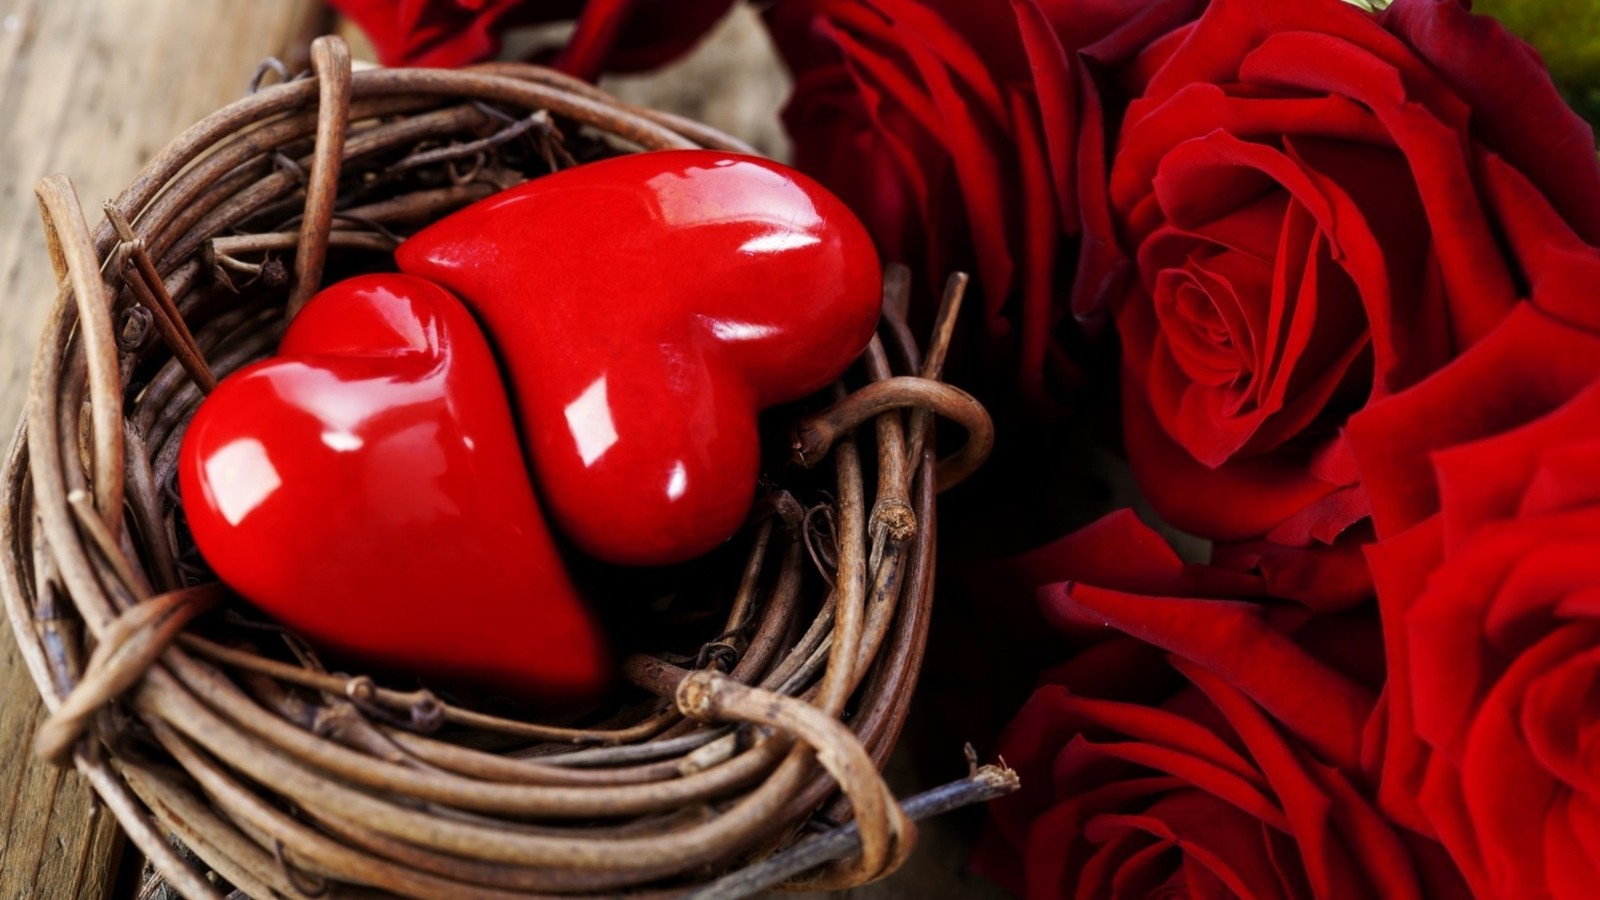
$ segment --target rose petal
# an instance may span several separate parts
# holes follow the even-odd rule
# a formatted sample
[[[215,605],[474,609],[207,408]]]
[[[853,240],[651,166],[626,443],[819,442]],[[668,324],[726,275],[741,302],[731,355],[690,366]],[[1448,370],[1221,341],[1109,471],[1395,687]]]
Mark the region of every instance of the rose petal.
[[[953,82],[959,82],[974,95],[992,121],[1003,124],[1008,120],[1009,106],[989,64],[973,49],[967,38],[968,34],[952,26],[940,12],[913,0],[865,0],[886,17],[901,40],[916,42],[918,48],[906,47],[908,53],[915,58],[921,48],[934,53],[951,74]]]
[[[1040,688],[1033,694],[1000,736],[998,746],[1008,765],[1031,784],[1047,785],[1053,782],[1052,770],[1055,755],[1079,729],[1069,713],[1072,695],[1063,687],[1053,685]],[[1031,790],[1016,793],[1000,799],[992,805],[995,822],[1012,843],[1019,845],[1023,842],[1026,825],[1048,805],[1051,794],[1044,790]]]
[[[1541,452],[1537,469],[1529,480],[1516,512],[1519,517],[1530,517],[1600,505],[1600,479],[1594,478],[1594,460],[1600,456],[1600,439],[1583,438]],[[1568,405],[1577,405],[1583,398]]]
[[[1543,853],[1550,895],[1561,900],[1584,900],[1593,894],[1595,884],[1600,878],[1600,869],[1595,862],[1597,841],[1583,842],[1576,823],[1588,817],[1591,835],[1595,829],[1593,813],[1587,802],[1574,795],[1565,795],[1555,803],[1543,819]]]
[[[1422,897],[1408,853],[1393,830],[1348,783],[1338,770],[1306,761],[1277,731],[1271,722],[1237,689],[1194,665],[1176,659],[1172,663],[1192,679],[1223,712],[1250,749],[1251,758],[1262,768],[1285,810],[1315,896],[1355,896],[1373,893],[1388,898]]]
[[[1149,75],[1184,35],[1186,24],[1203,9],[1204,0],[1107,0],[1105,7],[1094,0],[1056,0],[1045,7],[1058,33],[1089,39],[1104,27],[1094,24],[1116,19],[1132,4],[1138,11],[1080,52],[1073,65],[1078,77],[1081,124],[1078,137],[1076,193],[1084,223],[1077,271],[1072,292],[1072,312],[1085,329],[1094,334],[1103,324],[1105,311],[1120,297],[1130,273],[1127,255],[1119,242],[1106,185],[1111,165],[1109,157],[1111,138],[1119,132],[1124,101],[1140,94]],[[1066,38],[1069,53],[1074,41]]]
[[[1482,553],[1491,562],[1506,557],[1495,581],[1479,586],[1479,592],[1488,595],[1488,610],[1481,623],[1483,637],[1492,649],[1511,654],[1547,631],[1554,622],[1582,615],[1587,602],[1592,600],[1591,586],[1600,585],[1600,508],[1589,509],[1489,528],[1463,546],[1463,553]]]
[[[1475,16],[1457,0],[1411,0],[1393,5],[1385,14],[1384,23],[1428,63],[1473,110],[1474,136],[1482,139],[1529,176],[1589,243],[1600,243],[1600,160],[1596,157],[1594,132],[1559,95],[1542,61],[1533,50],[1489,16]],[[1484,60],[1494,60],[1495,77],[1484,77]]]
[[[1600,280],[1600,251],[1582,240],[1527,176],[1496,155],[1484,151],[1479,158],[1487,200],[1505,224],[1502,229],[1530,283],[1534,302],[1547,313],[1592,332],[1600,332],[1600,305],[1594,302],[1593,285]]]
[[[1084,830],[1093,818],[1106,812],[1142,807],[1146,798],[1158,798],[1184,786],[1179,779],[1164,776],[1113,781],[1065,796],[1065,800],[1035,821],[1029,835],[1028,896],[1066,896],[1075,889],[1082,890],[1089,879],[1080,876],[1094,853],[1094,849],[1085,836]]]
[[[1196,83],[1185,86],[1169,99],[1136,101],[1132,103],[1111,176],[1110,188],[1116,209],[1126,211],[1138,197],[1147,192],[1167,153],[1188,141],[1202,138],[1217,131],[1248,141],[1277,142],[1283,135],[1320,136],[1359,144],[1384,145],[1393,141],[1369,109],[1341,95],[1259,97],[1246,94],[1230,94],[1225,87],[1208,83]]]
[[[356,23],[372,42],[381,62],[388,66],[414,66],[452,68],[480,61],[496,54],[500,47],[499,29],[502,21],[518,9],[518,0],[495,0],[471,9],[451,0],[423,0],[419,2],[397,3],[392,0],[331,0],[330,5]]]
[[[1120,509],[1048,545],[1011,558],[987,571],[978,581],[989,586],[997,597],[1020,592],[1031,596],[1035,588],[1064,581],[1086,582],[1136,593],[1238,598],[1263,595],[1259,580],[1203,566],[1186,566],[1166,541],[1128,509]]]
[[[1416,733],[1455,764],[1460,762],[1468,728],[1483,697],[1500,673],[1500,655],[1490,653],[1483,624],[1490,611],[1493,595],[1518,556],[1536,543],[1533,537],[1504,532],[1474,542],[1472,555],[1447,558],[1430,576],[1427,587],[1406,612],[1402,625],[1410,637],[1408,674],[1413,696]]]
[[[1557,630],[1525,651],[1507,670],[1476,712],[1461,761],[1461,789],[1481,846],[1489,876],[1499,892],[1546,883],[1542,832],[1527,825],[1543,819],[1558,794],[1558,783],[1533,759],[1517,728],[1516,711],[1529,681],[1585,644],[1592,646],[1599,633],[1592,627]]]
[[[1412,93],[1427,81],[1405,81],[1403,65],[1358,50],[1354,45],[1326,33],[1273,34],[1250,56],[1240,74],[1248,80],[1294,89],[1346,94],[1370,108],[1405,155],[1430,224],[1433,246],[1452,304],[1451,324],[1457,345],[1468,346],[1493,329],[1516,299],[1514,286],[1476,191],[1462,190],[1461,185],[1474,183],[1459,128],[1440,118],[1438,108],[1415,102]]]
[[[1348,539],[1341,539],[1332,545],[1302,544],[1276,536],[1272,540],[1215,545],[1212,561],[1214,565],[1260,573],[1271,596],[1294,600],[1320,612],[1335,612],[1367,602],[1373,595],[1372,581],[1361,546],[1372,539],[1369,532]],[[1361,515],[1365,515],[1364,495],[1357,490],[1338,492],[1330,497],[1349,496],[1362,498]]]
[[[1181,716],[1156,708],[1073,696],[1059,707],[1072,721],[1128,739],[1101,740],[1084,738],[1083,746],[1097,754],[1166,773],[1224,799],[1268,823],[1287,830],[1287,821],[1267,790],[1267,784],[1255,768],[1208,729]],[[1081,790],[1084,786],[1058,773],[1058,788],[1063,791]]]
[[[1585,796],[1600,795],[1600,774],[1594,767],[1593,751],[1584,745],[1594,739],[1593,700],[1600,692],[1600,647],[1591,646],[1574,658],[1532,678],[1521,701],[1518,730],[1525,737],[1528,749],[1540,767],[1562,782],[1563,789]]]
[[[846,8],[820,24],[819,28],[839,47],[847,64],[869,77],[910,116],[911,120],[930,136],[938,136],[943,123],[940,112],[916,77],[915,71],[898,43],[900,37],[890,25],[864,8]]]
[[[1076,883],[1070,889],[1078,900],[1089,900],[1097,894],[1107,894],[1123,889],[1144,890],[1153,884],[1160,884],[1164,872],[1154,864],[1175,848],[1169,836],[1157,833],[1153,842],[1150,831],[1159,831],[1159,825],[1154,829],[1137,827],[1128,817],[1108,814],[1090,821],[1097,827],[1091,842],[1093,849],[1077,874]]]
[[[1050,25],[1036,0],[1010,0],[1020,36],[1031,68],[1032,81],[1041,117],[1041,127],[1056,199],[1059,221],[1067,234],[1076,234],[1080,229],[1075,178],[1077,151],[1078,103],[1075,73],[1056,31]]]
[[[1164,99],[1191,82],[1224,84],[1235,81],[1245,61],[1258,46],[1278,33],[1302,33],[1326,36],[1401,68],[1416,81],[1426,83],[1431,71],[1373,17],[1350,4],[1332,0],[1272,4],[1251,0],[1213,0],[1185,39],[1185,43],[1150,81],[1145,95]]]
[[[557,58],[556,67],[576,77],[592,81],[598,78],[638,0],[587,0],[579,17],[573,34]]]
[[[952,78],[952,72],[933,54],[914,42],[907,44],[910,57],[941,117],[940,133],[949,152],[965,205],[967,221],[970,226],[991,335],[1002,336],[1008,327],[1001,311],[1015,283],[1015,260],[1011,251],[1016,191],[1008,189],[998,147],[1004,142],[1004,123],[982,119]],[[903,40],[911,41],[914,36],[906,35]]]
[[[1177,846],[1184,853],[1186,872],[1192,881],[1196,874],[1207,874],[1221,882],[1233,896],[1271,898],[1284,896],[1267,849],[1268,842],[1259,823],[1210,796],[1199,792],[1176,792],[1165,797],[1142,815],[1104,815],[1093,820],[1085,833],[1092,840],[1106,840],[1115,834],[1136,831]],[[1202,880],[1192,896],[1208,896]],[[1085,877],[1086,885],[1103,884],[1103,878]],[[1192,866],[1201,867],[1199,873]]]
[[[1436,471],[1446,546],[1452,550],[1492,521],[1517,518],[1530,483],[1544,467],[1546,448],[1600,437],[1600,383],[1587,388],[1548,414],[1481,440],[1465,442],[1434,452],[1433,464]],[[1570,497],[1584,480],[1595,483],[1592,457],[1585,480],[1580,467],[1575,478],[1553,489]],[[1493,470],[1494,478],[1483,478],[1484,472]]]
[[[1023,243],[1022,250],[1019,382],[1022,393],[1035,408],[1044,408],[1052,404],[1044,383],[1046,348],[1055,330],[1056,318],[1054,310],[1056,289],[1055,268],[1061,231],[1041,126],[1035,117],[1033,100],[1013,91],[1010,95],[1012,120],[1017,136],[1018,173],[1021,186]]]
[[[1374,398],[1407,387],[1448,361],[1453,351],[1447,321],[1455,308],[1437,309],[1416,302],[1425,295],[1426,283],[1436,264],[1430,251],[1434,242],[1420,197],[1403,158],[1387,148],[1366,148],[1296,135],[1285,138],[1286,151],[1307,173],[1322,195],[1337,198],[1332,225],[1323,224],[1336,258],[1358,291],[1375,352],[1370,380]],[[1316,333],[1336,332],[1332,322],[1322,322]],[[1325,316],[1351,315],[1335,305]],[[1312,360],[1308,367],[1316,372],[1322,365]],[[1324,337],[1323,342],[1335,348],[1341,345]]]
[[[1269,625],[1256,605],[1224,601],[1142,597],[1071,583],[1043,593],[1050,615],[1101,622],[1196,663],[1224,678],[1269,711],[1276,719],[1331,763],[1352,768],[1359,762],[1359,731],[1376,700],[1368,691],[1314,659]]]
[[[1518,307],[1494,333],[1451,364],[1410,390],[1370,405],[1351,419],[1345,431],[1373,505],[1373,517],[1380,540],[1395,535],[1438,510],[1438,494],[1429,452],[1506,429],[1545,414],[1600,377],[1600,338],[1565,326],[1525,304]]]
[[[1167,355],[1180,371],[1171,374],[1180,381],[1173,390],[1181,394],[1198,390],[1208,393],[1227,392],[1239,381],[1249,378],[1248,356],[1251,340],[1240,311],[1240,304],[1231,280],[1197,268],[1192,270],[1165,269],[1158,274],[1154,291],[1157,318],[1164,323],[1159,339]],[[1186,387],[1181,382],[1186,379],[1195,383]]]
[[[1429,758],[1416,799],[1428,818],[1431,826],[1475,896],[1491,897],[1499,895],[1491,882],[1484,861],[1484,854],[1463,798],[1460,774],[1454,763],[1438,754]]]
[[[1389,669],[1397,675],[1385,683],[1385,707],[1388,717],[1381,754],[1379,804],[1394,821],[1432,837],[1435,832],[1416,799],[1423,783],[1431,752],[1416,736],[1413,690],[1408,674],[1412,664],[1412,648],[1406,624],[1409,611],[1423,591],[1432,570],[1442,558],[1442,541],[1437,520],[1429,519],[1407,531],[1364,548],[1376,587]]]
[[[897,177],[906,188],[918,218],[926,223],[934,217],[934,182],[949,164],[936,161],[941,151],[928,128],[937,126],[936,117],[913,83],[896,65],[876,55],[840,29],[826,24],[822,29],[834,39],[845,57],[844,67],[859,94],[863,107],[887,156],[898,163]],[[905,234],[909,237],[893,239],[885,249],[909,246],[912,229],[894,225],[883,217],[873,201],[874,193],[857,192],[846,197],[867,222],[877,223],[880,231],[874,234],[883,243],[885,234]],[[812,150],[831,161],[838,152],[836,144]],[[800,153],[806,153],[807,142],[800,143]],[[938,233],[930,224],[929,233]],[[842,183],[834,177],[833,186]],[[901,254],[901,262],[910,257]]]
[[[1144,388],[1125,367],[1122,400],[1125,441],[1135,477],[1164,520],[1185,531],[1221,541],[1254,539],[1340,487],[1316,478],[1293,458],[1270,456],[1234,460],[1213,470],[1196,461],[1191,453],[1171,439],[1150,410]],[[1151,328],[1140,319],[1146,316],[1130,304],[1129,313],[1122,321],[1148,332]]]
[[[1082,695],[1149,706],[1159,706],[1183,687],[1182,679],[1165,664],[1167,654],[1157,648],[1124,635],[1087,646],[1064,662],[1046,669],[1039,674],[1039,685],[1054,684],[1065,686]]]

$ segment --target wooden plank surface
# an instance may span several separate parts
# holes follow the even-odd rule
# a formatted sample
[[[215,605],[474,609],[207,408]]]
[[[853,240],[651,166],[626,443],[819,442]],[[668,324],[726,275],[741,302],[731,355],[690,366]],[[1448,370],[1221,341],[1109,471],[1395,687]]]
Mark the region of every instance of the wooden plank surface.
[[[115,195],[167,141],[204,114],[241,95],[257,63],[267,55],[291,56],[326,24],[316,0],[22,0],[0,5],[0,424],[8,441],[24,400],[27,368],[54,289],[32,193],[33,181],[52,172],[68,173],[95,222],[100,202]],[[111,816],[91,802],[91,792],[79,774],[36,763],[29,748],[42,707],[8,628],[0,628],[0,829],[0,899],[106,897],[114,879],[121,840]]]

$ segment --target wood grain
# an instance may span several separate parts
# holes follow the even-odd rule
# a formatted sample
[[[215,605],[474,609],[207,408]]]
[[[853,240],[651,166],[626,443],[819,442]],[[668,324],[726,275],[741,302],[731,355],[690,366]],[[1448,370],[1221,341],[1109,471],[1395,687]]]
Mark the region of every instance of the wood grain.
[[[29,361],[55,287],[31,190],[36,179],[53,172],[68,173],[95,222],[100,202],[115,195],[169,139],[211,110],[241,95],[258,61],[268,56],[303,59],[308,40],[328,24],[323,6],[315,0],[23,0],[0,6],[0,337],[0,422],[7,441],[20,412]],[[7,628],[0,632],[0,787],[0,900],[108,896],[122,843],[112,816],[92,802],[90,789],[76,772],[55,769],[35,761],[29,749],[42,707]]]

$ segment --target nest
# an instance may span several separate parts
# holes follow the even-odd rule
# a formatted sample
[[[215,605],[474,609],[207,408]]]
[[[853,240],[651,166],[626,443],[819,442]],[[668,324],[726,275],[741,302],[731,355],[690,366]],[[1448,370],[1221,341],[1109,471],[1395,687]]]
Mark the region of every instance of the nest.
[[[1007,770],[974,766],[969,778],[898,803],[878,774],[902,727],[923,654],[933,588],[936,491],[965,477],[986,455],[993,433],[979,404],[938,380],[965,279],[953,278],[925,353],[906,324],[907,273],[890,270],[882,328],[849,380],[787,419],[793,464],[774,466],[764,498],[731,552],[694,570],[711,599],[675,646],[628,656],[614,705],[558,722],[439,691],[330,671],[308,646],[239,603],[207,571],[187,535],[173,482],[183,426],[215,379],[274,350],[285,320],[330,277],[382,268],[399,237],[500,188],[590,159],[631,151],[699,146],[749,152],[740,142],[690,121],[626,106],[592,87],[538,67],[498,64],[465,71],[352,69],[343,43],[326,37],[313,46],[313,72],[252,91],[177,137],[106,210],[92,232],[66,178],[46,178],[37,189],[60,288],[34,363],[27,411],[3,475],[3,592],[23,655],[50,712],[35,750],[81,771],[153,866],[184,896],[522,896],[605,892],[647,895],[741,896],[773,885],[840,888],[883,877],[903,861],[916,839],[913,819],[1007,792],[1016,782]],[[935,418],[952,418],[967,429],[962,449],[937,459]]]

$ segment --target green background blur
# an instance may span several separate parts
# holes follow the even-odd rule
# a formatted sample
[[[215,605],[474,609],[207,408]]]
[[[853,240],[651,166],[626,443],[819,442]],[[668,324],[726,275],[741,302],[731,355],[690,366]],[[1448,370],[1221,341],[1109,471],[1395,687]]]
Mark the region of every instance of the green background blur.
[[[1593,124],[1600,125],[1600,0],[1474,0],[1474,12],[1495,16],[1513,31],[1537,47],[1545,59],[1555,80],[1573,106]]]

